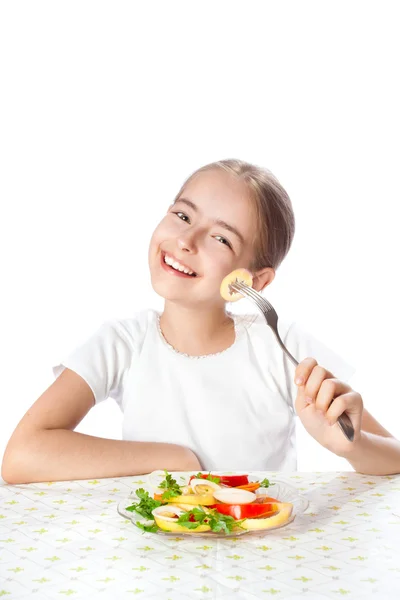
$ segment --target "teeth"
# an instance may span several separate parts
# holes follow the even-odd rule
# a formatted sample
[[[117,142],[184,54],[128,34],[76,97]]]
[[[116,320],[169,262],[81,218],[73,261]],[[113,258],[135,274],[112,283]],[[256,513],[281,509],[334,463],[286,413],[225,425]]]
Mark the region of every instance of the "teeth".
[[[174,269],[187,274],[192,275],[194,272],[181,265],[176,261],[167,255],[165,255],[164,259],[165,263],[174,268]]]

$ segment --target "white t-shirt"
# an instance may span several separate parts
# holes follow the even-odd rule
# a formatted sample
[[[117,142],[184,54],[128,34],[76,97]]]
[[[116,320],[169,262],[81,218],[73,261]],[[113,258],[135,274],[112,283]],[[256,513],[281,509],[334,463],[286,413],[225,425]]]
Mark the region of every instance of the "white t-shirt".
[[[220,353],[203,357],[190,357],[175,350],[166,342],[159,327],[159,313],[150,309],[139,312],[131,319],[115,320],[104,323],[93,336],[73,352],[59,365],[52,368],[56,377],[67,367],[81,376],[92,389],[97,404],[111,396],[117,402],[123,413],[123,440],[162,442],[184,445],[194,451],[205,470],[297,470],[294,403],[297,391],[294,381],[294,368],[277,343],[272,332],[261,315],[231,315],[235,323],[236,338],[232,346]],[[355,370],[337,355],[293,324],[289,326],[279,322],[280,335],[291,353],[299,360],[311,356],[341,380],[347,380]]]

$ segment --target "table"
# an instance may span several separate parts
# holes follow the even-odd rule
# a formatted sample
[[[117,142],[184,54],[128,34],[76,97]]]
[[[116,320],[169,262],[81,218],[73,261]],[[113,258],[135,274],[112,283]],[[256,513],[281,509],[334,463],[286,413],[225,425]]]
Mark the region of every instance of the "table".
[[[116,512],[117,503],[132,490],[144,486],[145,477],[134,477],[10,486],[0,486],[0,597],[6,598],[90,598],[156,598],[164,600],[215,599],[253,600],[257,598],[321,599],[328,598],[363,598],[392,599],[400,597],[400,476],[372,477],[349,472],[287,473],[264,473],[271,481],[278,479],[294,485],[311,500],[308,510],[287,527],[262,534],[215,540],[180,536],[172,537],[143,533]]]

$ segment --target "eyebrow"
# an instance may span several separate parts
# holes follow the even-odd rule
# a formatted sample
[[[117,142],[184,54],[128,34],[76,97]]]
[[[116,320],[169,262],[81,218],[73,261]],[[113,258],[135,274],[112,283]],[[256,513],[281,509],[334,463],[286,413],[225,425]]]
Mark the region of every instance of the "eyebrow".
[[[229,231],[237,236],[243,245],[246,243],[242,235],[235,227],[220,219],[213,219],[213,223],[220,226]],[[180,197],[173,203],[181,202],[185,204],[191,208],[194,212],[199,213],[199,209],[196,204],[195,204],[190,200],[186,198]]]

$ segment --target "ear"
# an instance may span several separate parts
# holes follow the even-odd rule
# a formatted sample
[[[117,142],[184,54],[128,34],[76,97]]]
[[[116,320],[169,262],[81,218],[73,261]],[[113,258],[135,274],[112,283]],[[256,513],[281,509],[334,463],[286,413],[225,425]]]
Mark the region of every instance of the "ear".
[[[275,277],[275,270],[268,267],[257,272],[253,274],[253,287],[256,291],[260,292],[264,289],[271,284]]]

